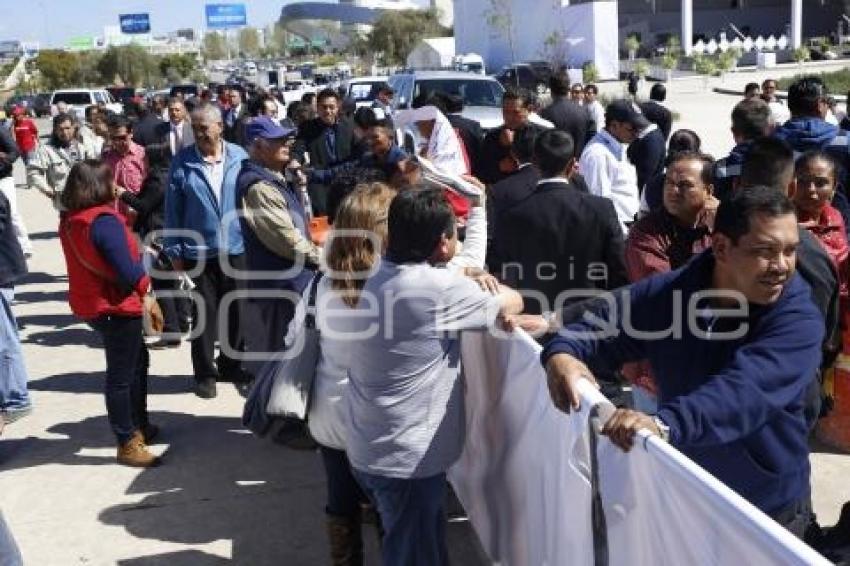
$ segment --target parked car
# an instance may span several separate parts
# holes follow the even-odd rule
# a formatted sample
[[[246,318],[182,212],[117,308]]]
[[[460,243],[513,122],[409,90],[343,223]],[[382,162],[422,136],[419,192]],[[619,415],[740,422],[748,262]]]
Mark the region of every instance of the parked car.
[[[387,81],[395,92],[393,103],[394,109],[409,108],[414,100],[426,100],[434,91],[460,96],[464,101],[463,116],[477,121],[485,130],[496,128],[503,123],[501,104],[505,88],[494,78],[474,73],[447,71],[414,71],[390,76]]]
[[[388,83],[389,76],[365,76],[352,78],[344,81],[343,86],[345,90],[346,98],[350,98],[354,100],[357,107],[370,106],[377,97],[378,90],[382,84]]]
[[[185,98],[189,98],[200,95],[200,90],[198,86],[194,84],[184,84],[182,85],[175,85],[171,87],[169,96],[175,96],[181,94]]]
[[[107,87],[106,89],[115,100],[120,103],[124,104],[132,100],[136,95],[136,89],[129,87],[119,87]]]
[[[55,113],[57,104],[61,102],[66,104],[78,117],[82,121],[85,116],[85,108],[92,105],[105,105],[106,109],[114,113],[120,114],[123,113],[123,106],[114,100],[107,90],[103,89],[88,89],[81,88],[77,89],[62,89],[53,92],[50,99],[51,113]]]
[[[548,92],[548,81],[552,74],[551,67],[544,63],[547,67],[533,65],[528,63],[521,63],[504,67],[494,78],[506,88],[513,87],[519,87],[540,95]]]

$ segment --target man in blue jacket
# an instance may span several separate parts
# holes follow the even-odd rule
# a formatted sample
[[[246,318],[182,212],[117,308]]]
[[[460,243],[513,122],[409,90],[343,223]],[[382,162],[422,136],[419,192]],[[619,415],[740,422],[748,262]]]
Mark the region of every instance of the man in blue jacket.
[[[233,273],[244,268],[244,245],[236,210],[236,180],[243,161],[249,157],[242,148],[223,140],[223,125],[220,110],[211,104],[204,104],[192,111],[192,126],[196,144],[183,149],[173,158],[165,200],[165,248],[177,271],[187,271],[192,278],[201,302],[196,301],[193,322],[192,360],[197,396],[204,398],[216,397],[216,379],[242,381],[247,377],[239,363],[223,350],[218,359],[217,368],[214,362],[215,341],[224,329],[216,331],[219,305],[225,296],[237,288]],[[231,302],[227,320],[226,336],[221,336],[219,342],[235,350],[241,348],[243,340],[240,324],[238,302]]]
[[[654,416],[627,409],[617,410],[602,430],[623,450],[631,449],[636,431],[644,428],[666,440],[799,537],[811,520],[807,425],[804,416],[804,393],[815,376],[820,360],[824,327],[822,316],[811,300],[809,287],[795,271],[798,231],[793,205],[784,194],[770,187],[751,187],[738,190],[718,209],[711,248],[677,271],[647,278],[590,307],[607,326],[603,335],[597,325],[584,321],[566,326],[543,351],[553,402],[563,410],[580,405],[575,384],[582,378],[593,380],[589,367],[608,364],[616,368],[626,362],[648,359],[658,386],[659,409]]]

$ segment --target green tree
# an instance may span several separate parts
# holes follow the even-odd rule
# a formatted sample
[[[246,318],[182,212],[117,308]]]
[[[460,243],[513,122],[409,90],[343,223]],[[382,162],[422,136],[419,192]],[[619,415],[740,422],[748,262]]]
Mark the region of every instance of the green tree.
[[[137,45],[130,45],[118,47],[109,47],[97,63],[97,69],[103,81],[107,83],[122,82],[126,85],[136,87],[151,84],[154,78],[160,74],[156,61],[145,49]]]
[[[188,78],[197,67],[197,64],[194,56],[189,54],[184,54],[178,55],[165,55],[159,61],[158,65],[160,74],[173,82],[173,76],[179,80],[184,78]]]
[[[78,57],[76,54],[60,50],[41,50],[36,59],[36,66],[39,72],[45,87],[49,90],[59,89],[67,86],[71,86],[76,76],[79,64]]]
[[[384,62],[388,64],[403,65],[410,53],[419,41],[425,38],[447,36],[448,30],[439,23],[437,12],[433,10],[422,11],[414,10],[385,11],[375,23],[372,30],[369,34],[367,40],[370,49],[383,54]]]
[[[511,62],[516,60],[515,50],[514,27],[514,19],[512,5],[512,0],[489,0],[489,7],[484,13],[485,21],[494,33],[506,36],[511,56]]]
[[[245,27],[240,30],[238,36],[238,44],[240,53],[244,56],[252,57],[258,55],[260,48],[260,42],[259,33],[257,29],[250,27]]]
[[[208,60],[217,60],[224,59],[227,55],[228,52],[227,41],[223,34],[216,32],[209,32],[204,37],[202,50],[204,58]]]

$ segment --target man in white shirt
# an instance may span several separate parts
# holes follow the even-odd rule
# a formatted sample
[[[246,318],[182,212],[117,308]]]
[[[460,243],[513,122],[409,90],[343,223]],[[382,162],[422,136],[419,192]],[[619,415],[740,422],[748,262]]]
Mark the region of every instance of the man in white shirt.
[[[628,160],[625,147],[635,140],[638,133],[648,126],[649,122],[632,101],[621,99],[608,104],[605,114],[605,125],[589,142],[582,153],[579,164],[579,171],[586,181],[591,194],[604,197],[612,200],[624,234],[628,233],[628,226],[632,223],[639,208],[639,194],[636,169]]]
[[[348,400],[350,422],[346,448],[356,479],[377,506],[385,532],[382,550],[384,564],[424,564],[438,566],[447,564],[443,505],[447,470],[460,456],[465,431],[459,341],[455,331],[493,327],[497,318],[522,311],[522,296],[503,287],[497,295],[484,291],[470,279],[434,265],[445,264],[454,254],[457,240],[454,215],[441,190],[424,188],[400,193],[391,204],[388,217],[388,249],[376,273],[366,281],[353,323]]]
[[[195,142],[193,132],[189,122],[185,106],[183,101],[176,97],[172,97],[168,103],[168,113],[169,117],[168,132],[168,145],[172,156],[176,155],[181,150],[185,147],[192,146]]]
[[[598,87],[593,84],[587,84],[584,89],[584,96],[585,100],[584,104],[591,116],[596,130],[597,132],[604,127],[605,119],[605,110],[601,103],[598,100]]]

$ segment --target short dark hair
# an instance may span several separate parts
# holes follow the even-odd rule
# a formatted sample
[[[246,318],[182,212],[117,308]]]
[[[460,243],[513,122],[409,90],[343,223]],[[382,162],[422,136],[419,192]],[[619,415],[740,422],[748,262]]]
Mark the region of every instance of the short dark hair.
[[[300,100],[296,100],[289,103],[286,109],[286,117],[294,121],[294,117],[296,116],[298,109],[304,104]]]
[[[353,113],[353,123],[364,130],[377,124],[378,120],[373,109],[368,107],[360,107]]]
[[[798,173],[811,162],[817,160],[822,160],[826,162],[832,170],[833,178],[836,179],[837,173],[837,164],[834,158],[828,153],[820,149],[816,149],[807,151],[797,158],[794,169],[796,174]]]
[[[664,102],[667,95],[667,91],[665,85],[661,83],[656,83],[651,87],[650,94],[650,100],[660,102]]]
[[[762,137],[753,141],[742,166],[739,182],[739,187],[756,186],[768,186],[786,192],[788,188],[786,184],[788,174],[793,171],[794,157],[793,150],[787,142],[773,137]]]
[[[511,152],[520,164],[529,163],[533,161],[538,130],[534,127],[524,126],[515,131],[511,148]]]
[[[312,101],[317,97],[316,93],[312,92],[307,92],[302,95],[301,100],[303,103],[312,104]],[[338,95],[337,98],[339,98]]]
[[[69,211],[81,210],[108,203],[114,200],[112,188],[102,181],[102,162],[98,160],[88,159],[77,163],[70,170],[64,189],[61,194],[60,201],[64,208]]]
[[[714,226],[714,233],[726,235],[736,246],[741,237],[747,234],[750,230],[750,219],[757,214],[763,214],[773,218],[795,213],[793,204],[786,194],[776,188],[762,185],[755,185],[738,189],[731,194],[730,198],[721,203],[716,214]]]
[[[808,76],[795,81],[790,87],[788,91],[788,108],[793,116],[819,116],[818,111],[818,103],[825,100],[828,95],[826,86],[820,77],[813,76]]]
[[[529,108],[532,102],[532,95],[527,89],[510,87],[506,90],[503,96],[502,103],[503,104],[509,101],[517,101],[525,108]]]
[[[768,104],[759,98],[751,98],[739,102],[734,108],[731,115],[732,127],[733,131],[747,140],[768,136],[771,125],[771,112]]]
[[[534,145],[534,161],[544,177],[554,177],[562,174],[574,157],[575,149],[575,143],[570,134],[559,130],[551,129],[538,135]]]
[[[701,140],[697,133],[688,129],[679,129],[672,133],[668,142],[668,146],[667,157],[671,156],[681,152],[699,152],[701,148]]]
[[[465,105],[463,97],[457,94],[447,94],[445,100],[446,109],[448,113],[458,113],[463,111]]]
[[[550,90],[552,96],[558,96],[562,97],[568,95],[570,90],[570,84],[568,74],[560,72],[562,73],[555,73],[550,77],[548,82]]]
[[[598,87],[594,84],[586,84],[584,88],[585,91],[589,91],[593,92],[594,95],[598,95],[599,89],[598,91]]]
[[[323,100],[330,97],[335,98],[339,103],[340,99],[340,96],[337,90],[332,88],[325,88],[319,92],[316,96],[317,101],[319,104]]]
[[[109,129],[116,129],[125,128],[129,133],[132,129],[132,124],[130,120],[125,115],[121,114],[114,114],[109,116],[107,120],[107,125]]]
[[[335,176],[328,187],[326,208],[327,208],[328,223],[333,224],[340,205],[345,198],[355,190],[358,185],[363,184],[369,184],[375,182],[386,182],[386,176],[381,170],[373,168],[364,168],[360,167],[353,170],[344,172]]]
[[[393,200],[389,208],[387,254],[388,259],[396,263],[416,263],[426,261],[431,257],[443,236],[450,237],[455,233],[456,220],[451,207],[441,189],[419,186],[400,192]]]
[[[711,155],[696,151],[681,151],[671,155],[667,164],[668,168],[681,161],[699,161],[702,165],[700,178],[702,182],[707,185],[713,184],[714,178],[715,160]]]
[[[744,95],[749,96],[756,92],[761,90],[761,86],[756,82],[747,83],[744,89]]]

